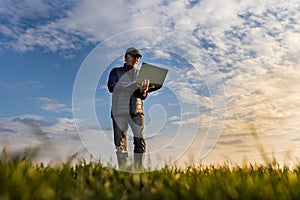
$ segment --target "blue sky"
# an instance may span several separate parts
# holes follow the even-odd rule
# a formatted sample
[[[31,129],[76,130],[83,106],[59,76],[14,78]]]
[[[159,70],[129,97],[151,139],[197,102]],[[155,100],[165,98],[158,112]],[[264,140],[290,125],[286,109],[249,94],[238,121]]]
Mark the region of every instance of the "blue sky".
[[[111,127],[109,115],[110,96],[105,87],[106,75],[113,66],[122,64],[125,47],[135,46],[141,49],[144,55],[142,61],[159,64],[169,69],[168,78],[164,88],[156,93],[151,94],[145,103],[145,107],[149,114],[146,116],[148,135],[155,135],[148,145],[151,156],[155,157],[156,148],[163,155],[180,157],[178,163],[221,163],[227,161],[235,163],[263,161],[261,155],[261,145],[268,156],[274,156],[281,162],[298,163],[299,147],[300,91],[299,83],[300,75],[300,3],[296,0],[279,1],[275,0],[235,0],[223,1],[213,0],[187,1],[115,1],[109,0],[57,1],[31,0],[13,1],[5,0],[0,2],[0,109],[0,146],[16,151],[28,147],[34,147],[40,149],[40,159],[62,158],[84,148],[79,137],[90,152],[99,157],[111,156],[110,152],[98,152],[98,146],[109,144],[111,140]],[[96,113],[97,121],[78,133],[84,115],[89,109]],[[248,124],[254,124],[259,136],[258,142]],[[84,86],[89,86],[87,92],[75,92]],[[82,97],[82,102],[75,100],[79,93]]]

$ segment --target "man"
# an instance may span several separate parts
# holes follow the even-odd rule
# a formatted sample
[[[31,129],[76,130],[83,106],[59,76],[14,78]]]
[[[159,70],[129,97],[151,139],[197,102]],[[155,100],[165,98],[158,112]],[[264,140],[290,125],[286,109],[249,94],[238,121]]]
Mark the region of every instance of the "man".
[[[125,62],[123,67],[113,68],[110,73],[107,85],[110,93],[112,93],[112,108],[111,115],[113,123],[114,141],[119,167],[124,167],[127,161],[128,154],[127,151],[127,137],[128,127],[130,126],[132,130],[134,138],[134,157],[135,165],[143,166],[143,157],[146,149],[146,145],[144,137],[144,113],[142,100],[145,100],[149,91],[149,80],[144,80],[141,85],[136,84],[135,81],[139,72],[136,68],[142,56],[139,50],[133,47],[126,49],[125,58]]]

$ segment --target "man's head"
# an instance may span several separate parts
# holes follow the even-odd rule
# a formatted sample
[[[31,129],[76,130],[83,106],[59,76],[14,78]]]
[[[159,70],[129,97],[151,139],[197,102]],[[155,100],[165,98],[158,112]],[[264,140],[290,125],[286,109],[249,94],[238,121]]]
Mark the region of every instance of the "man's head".
[[[126,64],[130,66],[135,67],[138,65],[139,61],[142,56],[142,55],[139,50],[133,47],[131,47],[127,49],[125,55],[125,60]]]

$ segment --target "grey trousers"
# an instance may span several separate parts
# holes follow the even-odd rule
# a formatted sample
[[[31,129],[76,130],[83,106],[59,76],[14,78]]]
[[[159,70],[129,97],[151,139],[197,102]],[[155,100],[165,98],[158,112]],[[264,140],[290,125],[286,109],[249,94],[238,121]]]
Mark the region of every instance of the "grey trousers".
[[[144,117],[143,113],[138,115],[124,116],[115,116],[117,117],[112,116],[113,123],[114,137],[114,143],[116,148],[116,152],[119,166],[126,164],[128,155],[127,150],[127,136],[129,125],[133,133],[134,139],[133,137],[134,151],[134,160],[135,164],[140,165],[144,164],[143,163],[143,155],[146,150],[146,145],[144,137]]]

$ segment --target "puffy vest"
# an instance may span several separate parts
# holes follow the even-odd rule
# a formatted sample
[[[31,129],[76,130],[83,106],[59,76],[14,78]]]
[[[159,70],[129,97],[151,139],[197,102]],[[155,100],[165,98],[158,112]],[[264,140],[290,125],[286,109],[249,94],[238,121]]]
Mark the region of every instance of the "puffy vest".
[[[135,68],[128,71],[127,72],[127,68],[123,67],[118,67],[120,68],[115,68],[117,75],[118,81],[112,94],[112,112],[113,116],[116,116],[132,114],[144,114],[142,98],[141,100],[141,94],[136,84],[129,84],[132,82],[136,80],[139,70],[135,69]],[[117,89],[120,88],[122,89]]]

